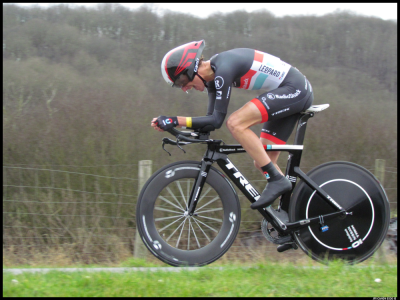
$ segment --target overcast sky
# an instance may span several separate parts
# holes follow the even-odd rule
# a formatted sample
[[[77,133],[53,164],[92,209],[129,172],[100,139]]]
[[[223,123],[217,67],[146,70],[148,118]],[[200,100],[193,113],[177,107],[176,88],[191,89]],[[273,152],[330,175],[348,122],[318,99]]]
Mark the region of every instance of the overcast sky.
[[[156,11],[162,14],[165,9],[187,13],[189,13],[201,18],[205,18],[214,13],[219,12],[226,13],[243,9],[249,12],[255,11],[263,8],[268,10],[276,16],[281,17],[287,15],[314,15],[319,16],[339,10],[348,10],[360,15],[375,16],[387,20],[397,20],[397,3],[155,3],[153,6]],[[15,3],[19,5],[39,5],[45,7],[52,5],[56,5],[61,3]],[[134,9],[139,7],[145,3],[119,3],[122,5]],[[83,5],[89,7],[94,7],[99,3],[64,3],[70,5]]]

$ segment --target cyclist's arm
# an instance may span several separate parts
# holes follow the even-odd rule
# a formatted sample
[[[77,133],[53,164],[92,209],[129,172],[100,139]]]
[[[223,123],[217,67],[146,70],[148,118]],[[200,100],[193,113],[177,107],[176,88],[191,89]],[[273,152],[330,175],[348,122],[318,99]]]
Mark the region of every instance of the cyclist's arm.
[[[200,129],[203,131],[212,131],[221,127],[225,118],[226,114],[220,112],[216,110],[215,109],[212,115],[196,117],[188,117],[178,116],[178,120],[179,126],[181,126],[192,129]]]
[[[227,114],[227,110],[230,99],[230,94],[235,72],[234,66],[225,64],[224,66],[220,66],[218,70],[215,73],[215,80],[208,83],[209,102],[208,104],[207,115],[203,117],[178,117],[179,126],[182,126],[193,129],[201,129],[204,131],[212,131],[221,127]]]
[[[208,90],[208,94],[209,100],[207,110],[207,116],[212,115],[214,111],[215,101],[216,94],[215,87],[213,87],[213,82],[209,82],[208,85],[209,86]]]
[[[199,117],[178,117],[178,121],[180,126],[182,126],[193,129],[200,129],[203,131],[211,131],[217,129],[221,127],[225,119],[227,112],[227,108],[229,101],[229,94],[228,97],[221,97],[221,90],[218,98],[217,96],[217,92],[214,81],[210,81],[212,82],[208,82],[208,95],[209,99],[207,111],[207,115]],[[228,83],[226,86],[228,86],[227,91],[229,88]]]

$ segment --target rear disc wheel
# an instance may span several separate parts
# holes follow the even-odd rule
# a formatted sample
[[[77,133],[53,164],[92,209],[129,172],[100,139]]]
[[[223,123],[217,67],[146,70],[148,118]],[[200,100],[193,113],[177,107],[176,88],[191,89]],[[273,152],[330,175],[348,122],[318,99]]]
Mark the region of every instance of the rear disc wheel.
[[[390,216],[389,202],[383,189],[377,179],[365,168],[349,162],[332,162],[318,166],[307,175],[325,191],[342,207],[348,212],[353,213],[344,218],[340,217],[325,221],[321,217],[321,223],[327,226],[323,232],[320,224],[313,224],[296,232],[294,236],[300,248],[314,259],[321,262],[334,259],[342,259],[350,263],[358,263],[370,257],[381,245],[387,233]],[[300,181],[294,191],[289,210],[289,217],[291,222],[317,217],[337,211],[304,182]]]

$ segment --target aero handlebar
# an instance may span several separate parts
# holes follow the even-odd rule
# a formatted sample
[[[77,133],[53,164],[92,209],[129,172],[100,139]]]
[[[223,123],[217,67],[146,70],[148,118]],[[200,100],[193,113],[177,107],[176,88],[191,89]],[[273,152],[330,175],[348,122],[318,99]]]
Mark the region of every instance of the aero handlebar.
[[[162,145],[163,150],[165,150],[171,157],[171,155],[164,147],[165,144],[168,144],[175,145],[181,149],[185,154],[186,152],[184,149],[179,146],[182,145],[187,145],[193,143],[219,143],[223,141],[221,140],[215,140],[209,139],[209,132],[199,132],[195,131],[193,132],[181,131],[174,128],[171,128],[168,132],[177,138],[175,141],[169,138],[165,137],[162,140],[163,144]]]
[[[191,143],[198,143],[211,141],[213,141],[208,139],[209,135],[209,132],[196,132],[198,131],[190,132],[185,131],[187,132],[180,131],[174,128],[171,129],[167,131],[176,137],[178,142],[182,140],[183,141]]]

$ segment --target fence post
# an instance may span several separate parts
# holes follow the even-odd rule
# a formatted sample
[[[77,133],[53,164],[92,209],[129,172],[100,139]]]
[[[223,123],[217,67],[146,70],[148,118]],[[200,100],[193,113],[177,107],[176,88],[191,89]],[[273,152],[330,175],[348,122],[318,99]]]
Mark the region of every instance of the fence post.
[[[139,160],[138,177],[138,195],[139,197],[140,192],[142,188],[146,182],[150,177],[152,173],[152,161],[150,160],[141,160],[140,162]],[[147,250],[141,239],[137,229],[136,227],[135,241],[134,250],[134,257],[139,258],[145,258],[147,254]]]
[[[385,164],[385,159],[376,159],[375,162],[375,176],[379,181],[383,188],[384,184]],[[384,240],[382,244],[378,249],[376,255],[379,262],[380,263],[387,263],[385,247],[386,247],[386,241]]]

